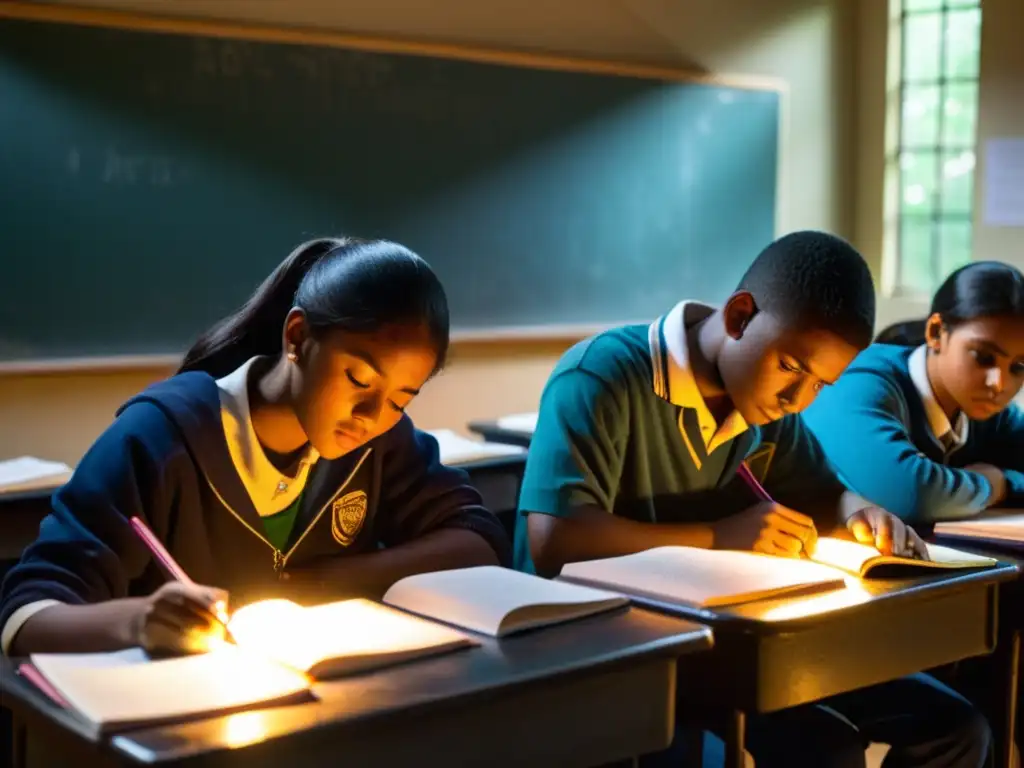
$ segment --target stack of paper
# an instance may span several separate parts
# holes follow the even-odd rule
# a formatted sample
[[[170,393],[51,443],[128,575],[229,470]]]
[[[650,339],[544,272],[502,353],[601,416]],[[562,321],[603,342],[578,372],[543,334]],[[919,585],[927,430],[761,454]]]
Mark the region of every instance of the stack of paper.
[[[1010,543],[1024,543],[1024,512],[989,510],[984,517],[954,522],[937,523],[934,530],[936,534],[971,539],[986,540]]]
[[[0,461],[0,493],[11,493],[38,490],[52,489],[64,484],[71,478],[72,468],[60,462],[49,461],[27,456]]]

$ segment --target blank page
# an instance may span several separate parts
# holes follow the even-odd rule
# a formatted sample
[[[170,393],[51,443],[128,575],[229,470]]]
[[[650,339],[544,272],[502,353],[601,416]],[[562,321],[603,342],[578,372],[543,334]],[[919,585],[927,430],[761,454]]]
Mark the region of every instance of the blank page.
[[[116,654],[39,654],[30,656],[32,663],[71,706],[87,720],[105,730],[127,725],[175,720],[280,700],[302,693],[309,688],[305,676],[269,661],[256,658],[230,645],[211,653],[153,661],[143,661],[130,656],[120,657]]]
[[[390,588],[384,598],[385,602],[410,611],[495,637],[533,627],[560,622],[624,605],[629,601],[623,596],[602,590],[554,581],[496,566],[482,566],[422,574],[402,579]]]
[[[626,556],[568,564],[562,570],[562,576],[660,601],[706,607],[735,604],[796,591],[808,591],[812,588],[840,587],[844,585],[843,575],[833,568],[807,561],[744,552],[702,549],[685,547],[661,547]]]
[[[386,660],[388,656],[403,655],[471,644],[467,636],[451,628],[421,619],[365,599],[351,599],[304,608],[285,600],[270,600],[250,605],[236,612],[230,623],[231,632],[238,643],[246,649],[274,659],[301,671],[310,671],[319,663],[336,659],[360,657]]]

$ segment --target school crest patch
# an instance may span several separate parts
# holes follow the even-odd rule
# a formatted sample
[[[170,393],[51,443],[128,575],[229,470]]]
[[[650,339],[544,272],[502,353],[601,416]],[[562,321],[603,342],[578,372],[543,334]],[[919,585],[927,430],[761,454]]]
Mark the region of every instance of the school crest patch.
[[[354,491],[335,500],[332,505],[332,533],[335,540],[343,546],[349,546],[356,538],[362,529],[367,513],[367,494],[363,491]]]

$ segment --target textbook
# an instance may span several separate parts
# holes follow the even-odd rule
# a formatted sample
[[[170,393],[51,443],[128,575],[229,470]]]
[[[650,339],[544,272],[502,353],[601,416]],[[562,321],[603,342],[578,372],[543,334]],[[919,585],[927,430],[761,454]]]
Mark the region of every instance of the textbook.
[[[813,559],[793,559],[740,551],[710,550],[682,547],[661,547],[625,556],[567,564],[562,570],[560,578],[574,583],[595,586],[658,602],[709,608],[722,607],[775,598],[801,595],[842,588],[848,575],[864,578],[878,576],[917,575],[926,570],[990,567],[997,561],[929,544],[930,561],[880,555],[877,549],[851,541],[824,537],[819,540]]]

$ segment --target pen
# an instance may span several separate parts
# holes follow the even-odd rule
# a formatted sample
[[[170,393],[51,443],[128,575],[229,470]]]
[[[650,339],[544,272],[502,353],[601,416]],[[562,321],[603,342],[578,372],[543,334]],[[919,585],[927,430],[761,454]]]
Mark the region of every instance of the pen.
[[[130,525],[160,565],[171,578],[189,585],[196,584],[174,559],[145,523],[138,516],[134,516],[130,518]],[[213,607],[213,615],[227,628],[228,618],[225,605],[220,600]]]
[[[745,483],[762,502],[776,503],[775,501],[763,486],[753,474],[745,462],[741,462],[737,469],[737,473]],[[806,543],[802,542],[805,548],[801,550],[801,555],[806,558],[809,557],[806,548]]]

